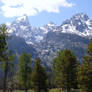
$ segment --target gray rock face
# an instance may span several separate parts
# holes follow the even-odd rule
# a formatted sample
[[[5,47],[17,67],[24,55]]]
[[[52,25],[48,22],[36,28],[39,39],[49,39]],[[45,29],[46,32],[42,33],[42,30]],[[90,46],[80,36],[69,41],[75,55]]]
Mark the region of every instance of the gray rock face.
[[[17,57],[19,57],[23,52],[31,54],[33,59],[35,59],[37,56],[37,51],[32,47],[34,46],[26,44],[25,40],[22,38],[14,36],[11,36],[10,39],[6,40],[8,41],[8,46],[9,50],[13,53],[11,54],[16,54]]]
[[[49,32],[46,37],[45,37],[43,41],[42,41],[38,44],[35,45],[35,48],[38,53],[39,57],[41,58],[43,63],[47,66],[51,67],[52,62],[54,57],[57,55],[58,51],[66,49],[69,49],[73,51],[76,56],[77,56],[78,60],[82,60],[82,56],[86,53],[86,51],[89,41],[89,39],[79,36],[75,34],[71,34],[56,32]]]

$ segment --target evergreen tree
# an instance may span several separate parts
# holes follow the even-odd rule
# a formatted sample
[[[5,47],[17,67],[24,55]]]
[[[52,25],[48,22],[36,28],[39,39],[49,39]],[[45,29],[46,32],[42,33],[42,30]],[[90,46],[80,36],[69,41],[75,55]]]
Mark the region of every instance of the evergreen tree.
[[[78,87],[84,91],[82,92],[92,92],[92,39],[88,46],[87,55],[88,56],[84,56],[83,59],[83,64],[78,67],[79,71],[78,72]]]
[[[8,49],[8,45],[6,39],[8,36],[7,32],[7,28],[5,24],[1,24],[3,25],[0,25],[0,58],[1,64],[5,65],[4,66],[3,69],[4,67],[4,72],[3,85],[3,92],[6,92],[6,83],[7,85],[6,80],[7,82],[8,68],[11,66],[12,62],[10,61],[13,61],[14,57],[11,55],[9,50]]]
[[[69,92],[71,88],[76,88],[77,86],[77,75],[76,77],[77,73],[77,63],[78,65],[76,58],[73,53],[69,50],[65,49],[67,50],[61,51],[59,52],[57,57],[53,60],[53,66],[52,67],[55,78],[55,79],[57,86],[62,88],[63,89],[68,91]]]
[[[41,92],[42,91],[47,92],[47,76],[46,72],[44,68],[41,64],[41,62],[40,58],[37,58],[37,59],[34,66],[32,76],[32,78],[34,89],[35,92]]]
[[[81,90],[82,89],[83,92],[92,92],[92,63],[84,62],[86,63],[82,63],[84,64],[78,67],[80,68],[77,69],[79,69],[78,74],[78,86]]]
[[[29,91],[28,90],[29,85],[30,87],[31,79],[31,66],[32,68],[31,63],[32,63],[30,54],[23,53],[19,58],[19,64],[18,62],[19,67],[17,68],[19,68],[18,75],[19,83],[23,86],[25,87],[25,92]]]
[[[0,61],[4,61],[2,60],[4,59],[6,55],[5,55],[8,48],[7,49],[7,44],[6,40],[7,34],[6,29],[7,31],[6,25],[2,24],[1,26],[0,24]]]

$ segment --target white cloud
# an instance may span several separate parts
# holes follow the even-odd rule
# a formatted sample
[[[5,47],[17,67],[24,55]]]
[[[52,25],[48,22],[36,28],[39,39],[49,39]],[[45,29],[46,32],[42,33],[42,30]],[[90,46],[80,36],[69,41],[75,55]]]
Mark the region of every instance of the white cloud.
[[[29,16],[31,16],[35,15],[39,12],[45,11],[50,12],[60,13],[59,12],[59,8],[62,7],[71,7],[75,4],[71,3],[68,3],[67,0],[0,0],[3,4],[3,6],[1,6],[1,9],[4,16],[7,17],[21,16],[25,14]]]

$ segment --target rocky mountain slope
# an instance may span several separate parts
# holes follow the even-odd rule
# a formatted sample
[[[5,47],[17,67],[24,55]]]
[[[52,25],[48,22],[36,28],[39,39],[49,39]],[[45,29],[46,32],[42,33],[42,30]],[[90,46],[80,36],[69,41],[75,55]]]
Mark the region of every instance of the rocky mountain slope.
[[[14,21],[13,21],[9,27],[9,31],[11,34],[12,35],[13,35],[21,37],[25,39],[26,43],[33,44],[41,41],[45,37],[48,32],[53,31],[51,32],[59,31],[63,33],[75,34],[83,37],[88,37],[88,38],[92,37],[92,20],[84,13],[80,13],[75,15],[71,18],[66,20],[59,26],[58,26],[52,22],[49,23],[41,27],[37,28],[36,27],[32,27],[29,22],[28,17],[25,15],[18,18]]]
[[[85,54],[86,54],[87,47],[89,43],[90,40],[84,37],[79,36],[75,34],[70,34],[58,32],[49,32],[44,39],[44,40],[39,43],[35,44],[35,47],[36,51],[40,54],[38,54],[42,61],[44,62],[45,66],[49,66],[50,67],[52,63],[53,58],[55,57],[60,50],[68,49],[72,50],[77,57],[79,61],[80,59],[80,61],[82,60],[82,56]]]
[[[29,22],[28,17],[25,15],[16,19],[9,27],[8,25],[9,32],[11,36],[15,37],[15,38],[8,43],[10,43],[9,47],[15,52],[13,53],[19,53],[19,55],[23,52],[32,53],[33,57],[37,58],[35,57],[39,56],[40,57],[42,61],[45,66],[51,67],[52,62],[53,58],[57,55],[58,51],[65,49],[70,49],[74,52],[78,59],[79,60],[81,60],[83,55],[85,54],[88,44],[90,40],[89,40],[92,36],[92,20],[84,13],[80,13],[73,16],[73,17],[64,21],[61,25],[57,26],[55,23],[51,22],[43,26],[38,28],[34,27],[31,26]],[[17,40],[16,36],[17,37],[19,37]],[[20,39],[24,39],[25,40],[20,40]],[[20,50],[17,49],[21,48],[20,49]]]
[[[17,57],[19,57],[23,52],[31,54],[33,59],[35,59],[37,57],[37,53],[35,49],[30,45],[26,44],[25,40],[22,38],[16,36],[12,36],[7,40],[8,42],[8,47],[11,52],[11,53],[16,54]]]

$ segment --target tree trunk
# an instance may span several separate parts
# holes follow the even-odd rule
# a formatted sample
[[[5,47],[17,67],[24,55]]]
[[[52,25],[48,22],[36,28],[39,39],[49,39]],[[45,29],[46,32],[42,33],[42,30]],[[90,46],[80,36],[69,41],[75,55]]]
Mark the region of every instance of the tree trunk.
[[[40,92],[40,87],[38,87],[38,92]]]
[[[67,92],[71,92],[71,89],[67,89]]]
[[[27,87],[27,83],[25,79],[25,92],[29,91],[28,90]]]
[[[25,88],[25,92],[28,92],[27,88]]]
[[[3,87],[3,92],[6,92],[6,84],[8,71],[8,62],[5,62],[5,65],[4,74]]]

